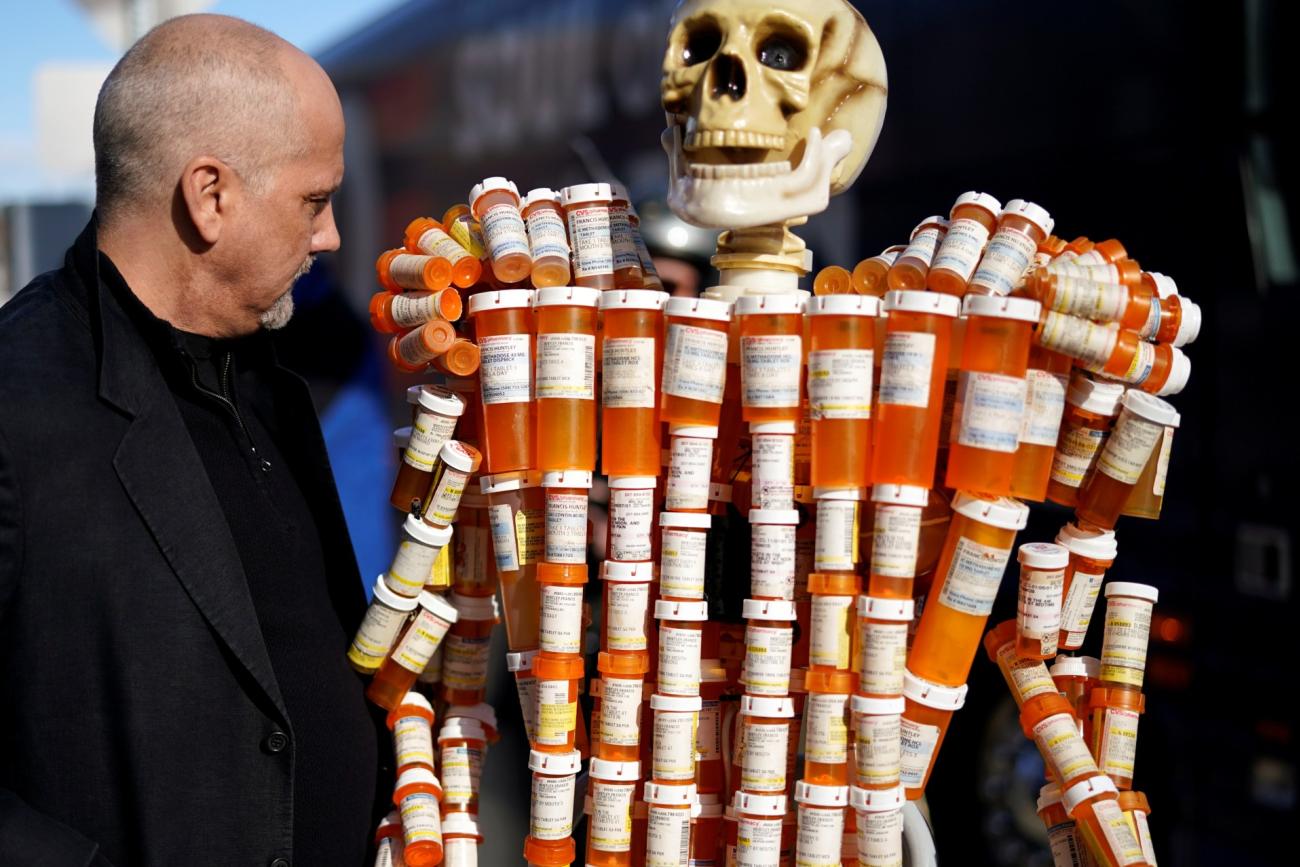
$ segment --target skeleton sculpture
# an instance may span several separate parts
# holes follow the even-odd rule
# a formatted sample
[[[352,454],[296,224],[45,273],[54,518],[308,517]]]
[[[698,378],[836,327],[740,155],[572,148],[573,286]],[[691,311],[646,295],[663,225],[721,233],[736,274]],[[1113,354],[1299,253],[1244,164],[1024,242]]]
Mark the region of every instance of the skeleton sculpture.
[[[662,139],[670,160],[669,205],[681,218],[697,226],[723,229],[715,262],[727,278],[728,270],[783,272],[791,275],[789,285],[808,269],[805,245],[788,230],[825,209],[830,196],[846,190],[860,174],[877,140],[884,116],[887,90],[885,64],[878,44],[862,16],[844,0],[684,0],[675,13],[663,67],[661,98],[669,122]],[[759,283],[770,291],[783,281]]]

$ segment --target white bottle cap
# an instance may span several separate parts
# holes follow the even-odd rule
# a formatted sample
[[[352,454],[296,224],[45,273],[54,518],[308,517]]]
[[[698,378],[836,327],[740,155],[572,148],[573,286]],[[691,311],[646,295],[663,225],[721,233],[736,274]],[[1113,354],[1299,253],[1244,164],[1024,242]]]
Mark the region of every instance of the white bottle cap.
[[[441,785],[432,771],[425,768],[416,767],[405,770],[397,778],[394,790],[399,790],[409,785],[417,784],[432,785],[441,790]]]
[[[407,388],[406,393],[406,402],[413,406],[418,404],[420,396],[424,388],[424,384],[416,384]]]
[[[442,596],[434,594],[427,591],[422,591],[417,598],[420,606],[431,612],[436,616],[450,624],[456,623],[460,613]]]
[[[804,312],[805,304],[804,296],[797,293],[745,295],[735,299],[734,313],[739,316],[759,314],[780,315],[800,315]]]
[[[581,755],[577,750],[567,753],[550,753],[530,750],[528,766],[530,770],[552,776],[566,776],[578,774],[581,769]]]
[[[474,720],[491,729],[498,729],[496,713],[492,706],[484,702],[472,705],[453,705],[446,710],[445,717],[448,721],[458,719]]]
[[[1171,350],[1171,368],[1165,383],[1158,391],[1157,395],[1163,397],[1180,393],[1185,387],[1190,377],[1191,369],[1191,361],[1183,351],[1175,346]]]
[[[1090,656],[1080,656],[1079,658],[1084,664],[1089,679],[1096,680],[1100,680],[1100,659]]]
[[[1158,589],[1150,585],[1132,582],[1112,582],[1105,585],[1104,596],[1108,599],[1113,596],[1133,597],[1146,600],[1156,604],[1158,600]]]
[[[500,190],[506,190],[518,197],[518,187],[512,182],[503,177],[495,176],[485,179],[471,188],[468,201],[469,207],[473,210],[479,198],[489,192]]]
[[[589,287],[573,286],[555,286],[534,290],[533,305],[534,309],[545,307],[567,306],[576,307],[596,307],[599,302],[601,290]]]
[[[550,487],[559,488],[578,488],[591,489],[593,482],[593,471],[579,470],[544,471],[541,476],[541,487],[546,488]]]
[[[566,187],[561,190],[561,196],[562,204],[567,207],[573,204],[594,201],[610,202],[613,196],[609,183],[586,183]]]
[[[481,457],[476,450],[472,451],[470,447],[456,440],[447,440],[440,449],[438,457],[445,465],[462,472],[473,472],[477,463],[481,462]]]
[[[1025,218],[1042,230],[1045,235],[1050,235],[1054,227],[1054,221],[1047,210],[1037,204],[1021,199],[1013,199],[1006,204],[1003,210],[1002,216],[1013,213]]]
[[[702,711],[702,699],[698,696],[669,696],[656,693],[651,696],[649,704],[651,709],[669,712],[678,712],[687,713]]]
[[[742,617],[748,620],[775,621],[794,621],[797,617],[794,602],[783,600],[745,599],[742,604]]]
[[[509,492],[538,486],[540,482],[540,475],[533,471],[523,472],[501,473],[493,475],[481,475],[480,480],[480,490],[482,494],[487,495]]]
[[[395,593],[386,586],[385,575],[381,574],[375,583],[372,594],[373,601],[377,601],[390,608],[404,612],[412,611],[418,604],[418,597],[406,597]]]
[[[412,706],[433,713],[433,707],[426,697],[413,690],[407,692],[398,703],[397,707],[393,711],[404,706]]]
[[[879,504],[887,504],[909,506],[923,508],[928,504],[929,496],[929,489],[921,486],[886,484],[878,484],[872,487],[872,502]]]
[[[795,785],[794,800],[798,803],[813,806],[833,808],[848,806],[849,798],[848,786],[832,786],[812,784],[800,779]]]
[[[550,201],[558,204],[559,200],[559,193],[549,188],[542,187],[529,190],[526,195],[522,198],[520,209],[522,210],[537,202]]]
[[[538,651],[537,649],[516,652],[508,652],[506,656],[507,668],[511,673],[516,673],[522,671],[530,671]]]
[[[909,622],[913,619],[915,602],[911,599],[891,599],[859,595],[857,602],[857,612],[859,617],[894,622]]]
[[[1061,545],[1052,543],[1033,542],[1022,544],[1017,551],[1017,559],[1020,564],[1031,569],[1041,569],[1050,570],[1067,568],[1069,561],[1069,551]]]
[[[1173,406],[1160,398],[1135,389],[1129,389],[1125,394],[1122,400],[1123,406],[1136,415],[1160,425],[1178,427],[1180,423],[1180,415]]]
[[[420,392],[417,398],[419,405],[431,411],[447,416],[458,417],[464,413],[465,403],[461,397],[448,389],[432,385],[425,385],[420,387]]]
[[[827,315],[838,315],[876,317],[880,314],[881,300],[874,296],[851,294],[838,294],[814,297],[808,301],[806,312],[808,316]]]
[[[948,221],[940,215],[933,215],[924,219],[914,227],[908,239],[914,239],[918,233],[928,226],[938,225],[946,228]]]
[[[718,437],[719,430],[717,426],[710,426],[679,424],[669,424],[669,436],[679,437],[699,438],[713,440]]]
[[[764,435],[762,434],[793,436],[797,433],[797,423],[793,421],[768,421],[764,422],[750,422],[749,427],[750,435]]]
[[[1050,783],[1040,788],[1039,796],[1037,802],[1037,811],[1041,812],[1051,805],[1061,803],[1062,799],[1062,793],[1058,785]]]
[[[1180,298],[1181,320],[1176,336],[1172,342],[1174,347],[1181,347],[1194,342],[1197,338],[1202,325],[1202,311],[1198,304],[1186,298]]]
[[[1161,273],[1153,272],[1149,272],[1155,285],[1155,290],[1159,298],[1165,298],[1180,295],[1176,282],[1170,277]]]
[[[690,806],[697,802],[698,797],[695,783],[683,785],[668,785],[647,781],[644,786],[644,799],[646,803],[662,806]]]
[[[896,788],[883,790],[867,790],[855,786],[850,789],[850,804],[856,811],[873,813],[880,812],[888,812],[902,808],[906,802],[906,789],[901,785]]]
[[[866,488],[846,488],[824,487],[813,487],[813,496],[815,500],[854,501],[861,501],[865,499],[868,491]]]
[[[799,513],[797,509],[751,509],[748,514],[749,524],[789,525],[794,526],[799,524]]]
[[[487,740],[486,730],[477,720],[463,719],[446,721],[439,732],[438,741],[440,745],[447,741],[458,740]]]
[[[782,795],[766,795],[752,794],[742,791],[737,791],[733,798],[733,808],[735,812],[770,817],[784,817],[786,813],[786,797]]]
[[[635,783],[639,781],[640,773],[640,761],[614,761],[593,757],[589,760],[589,773],[594,778],[614,782]]]
[[[669,296],[667,292],[652,290],[604,290],[600,298],[599,303],[599,310],[644,310],[661,311]]]
[[[730,302],[700,298],[678,297],[672,297],[665,302],[664,309],[665,315],[675,317],[705,319],[724,322],[729,322],[731,318],[731,306]]]
[[[1076,376],[1071,379],[1067,393],[1067,402],[1081,409],[1097,415],[1108,417],[1115,415],[1125,390],[1123,384],[1096,381],[1084,376]]]
[[[408,425],[394,430],[392,435],[393,439],[393,445],[400,451],[404,451],[409,445],[413,430],[413,426]]]
[[[1006,319],[1038,323],[1041,312],[1041,304],[1033,299],[1003,296],[978,295],[972,294],[964,297],[962,307],[962,315]]]
[[[756,696],[747,694],[743,694],[740,699],[740,713],[761,718],[794,718],[794,706],[791,697]]]
[[[612,180],[608,182],[613,199],[617,201],[630,202],[630,198],[626,186],[617,181]]]
[[[901,696],[890,698],[882,698],[862,696],[854,694],[851,699],[851,708],[853,713],[868,715],[901,715],[905,710],[906,700]]]
[[[1061,677],[1088,677],[1087,667],[1080,657],[1059,655],[1049,669],[1049,675],[1054,679]]]
[[[481,838],[477,816],[469,812],[457,811],[452,811],[444,814],[442,821],[442,833],[444,837],[472,837]]]
[[[969,686],[950,687],[932,683],[917,676],[905,668],[903,696],[912,701],[932,709],[954,711],[961,709],[964,705]]]
[[[500,613],[496,597],[482,597],[466,596],[453,592],[450,596],[450,600],[458,612],[460,618],[464,620],[480,621],[497,619]]]
[[[952,295],[921,290],[891,290],[884,295],[883,309],[887,312],[896,311],[910,313],[918,313],[954,317],[960,314],[962,299]]]
[[[502,309],[532,308],[534,291],[529,289],[509,289],[481,292],[471,295],[468,300],[468,312],[470,316],[484,311]]]
[[[712,516],[706,513],[664,512],[660,512],[659,527],[698,529],[710,529]]]
[[[627,583],[648,583],[654,580],[654,564],[650,562],[615,561],[606,560],[601,563],[599,577],[603,580]]]
[[[1029,508],[1017,500],[1005,497],[986,499],[976,495],[958,491],[951,502],[953,511],[973,520],[1003,529],[1018,531],[1026,527]]]
[[[643,490],[654,489],[657,485],[657,478],[653,476],[634,476],[621,475],[617,476],[608,476],[607,485],[610,489],[628,489]]]
[[[1058,533],[1056,543],[1065,546],[1071,553],[1097,560],[1114,560],[1117,554],[1116,536],[1113,530],[1084,530],[1072,523],[1066,523]]]
[[[687,601],[655,600],[655,619],[681,621],[702,622],[708,619],[706,601]]]
[[[1118,791],[1116,786],[1106,775],[1102,774],[1084,780],[1069,787],[1062,796],[1062,803],[1068,815],[1072,815],[1078,806],[1085,801],[1098,795],[1112,794],[1117,795]]]
[[[976,205],[990,212],[995,220],[1000,216],[1002,209],[1001,202],[990,194],[970,191],[959,196],[950,212],[950,219],[953,219],[953,215],[960,206],[969,204]]]
[[[403,532],[422,545],[441,548],[450,542],[453,532],[451,527],[434,527],[427,524],[417,516],[409,515],[403,524]]]

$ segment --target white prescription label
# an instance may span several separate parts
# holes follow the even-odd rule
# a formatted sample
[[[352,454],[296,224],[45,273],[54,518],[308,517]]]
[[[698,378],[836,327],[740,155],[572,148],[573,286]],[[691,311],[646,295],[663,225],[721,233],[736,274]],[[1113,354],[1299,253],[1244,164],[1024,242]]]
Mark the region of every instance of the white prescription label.
[[[1006,296],[1013,291],[1032,259],[1037,247],[1036,241],[1022,232],[1000,229],[989,242],[970,285],[985,287],[991,295]]]
[[[654,489],[611,489],[609,496],[609,559],[626,562],[648,561],[652,555],[652,536],[654,508]]]
[[[807,726],[804,733],[805,741],[804,755],[806,760],[826,764],[842,764],[847,761],[848,745],[848,732],[846,718],[846,710],[849,699],[848,695],[810,693],[807,700]]]
[[[943,227],[935,226],[929,226],[917,232],[912,236],[908,245],[899,258],[904,259],[910,258],[919,260],[923,263],[923,267],[928,270],[931,266],[936,251],[946,231]]]
[[[858,867],[903,867],[903,846],[902,842],[903,822],[903,814],[901,809],[875,813],[859,812],[857,816],[858,826]]]
[[[715,761],[722,759],[721,746],[721,733],[722,719],[721,702],[715,699],[711,700],[707,699],[702,701],[702,708],[699,714],[699,720],[696,737],[697,761]]]
[[[746,651],[743,680],[747,694],[781,696],[788,694],[789,688],[793,641],[793,629],[786,627],[780,628],[754,625],[752,621],[746,630]]]
[[[1119,807],[1116,799],[1094,801],[1091,806],[1100,826],[1102,834],[1115,856],[1118,867],[1144,862],[1143,851],[1134,831],[1123,811]]]
[[[707,532],[674,528],[663,529],[660,562],[660,592],[662,596],[687,599],[704,599],[704,591],[707,539]]]
[[[780,859],[782,828],[782,818],[762,819],[755,819],[740,817],[738,821],[736,853],[735,859],[736,867],[770,867],[779,863]]]
[[[817,571],[853,571],[858,557],[857,545],[858,535],[858,502],[849,500],[818,500],[816,509],[814,566]]]
[[[1175,428],[1166,426],[1162,437],[1152,487],[1152,493],[1158,497],[1164,497],[1168,468]]]
[[[904,717],[900,720],[901,782],[907,788],[920,788],[925,779],[939,738],[940,731],[938,727],[916,722]]]
[[[702,630],[662,626],[660,630],[659,665],[657,680],[660,692],[671,695],[695,696],[699,694]]]
[[[444,789],[444,803],[467,804],[477,798],[482,773],[483,749],[468,744],[448,745],[442,749],[439,767],[439,777]]]
[[[727,333],[679,323],[671,323],[667,331],[662,381],[662,392],[667,395],[718,404],[722,402],[726,373]]]
[[[612,784],[593,778],[590,784],[592,803],[592,816],[589,834],[593,849],[609,852],[627,852],[631,850],[632,830],[631,812],[636,785]]]
[[[415,792],[402,797],[399,809],[403,834],[406,845],[428,841],[441,842],[441,818],[439,802],[437,796],[431,793]]]
[[[1021,444],[1055,447],[1063,414],[1068,377],[1038,369],[1028,369],[1026,379],[1025,410],[1018,438]]]
[[[641,678],[620,678],[605,676],[602,680],[601,712],[599,734],[601,743],[620,746],[637,746],[640,742],[640,713],[643,691]]]
[[[989,230],[977,220],[962,217],[950,223],[946,234],[931,265],[931,270],[944,269],[955,273],[964,281],[969,281],[979,261],[989,236]]]
[[[1049,311],[1044,316],[1035,337],[1039,345],[1046,349],[1072,357],[1085,366],[1104,365],[1109,358],[1118,336],[1118,327],[1115,323],[1101,324],[1082,318]]]
[[[696,759],[696,736],[697,714],[693,712],[672,712],[659,710],[654,712],[652,775],[656,780],[677,781],[694,780]]]
[[[609,208],[605,205],[584,206],[567,209],[569,234],[572,243],[573,277],[578,278],[612,274],[614,270]]]
[[[1124,777],[1132,780],[1134,773],[1139,717],[1136,712],[1122,709],[1105,709],[1102,719],[1102,730],[1098,740],[1100,746],[1097,762],[1101,771],[1113,777]]]
[[[532,368],[530,347],[532,338],[529,334],[505,334],[477,337],[480,353],[480,379],[482,400],[485,405],[531,402],[532,397]]]
[[[741,787],[748,791],[763,793],[784,793],[786,786],[787,750],[790,733],[789,723],[769,724],[757,724],[742,722],[740,729],[740,741],[739,754],[742,758],[741,773]]]
[[[529,255],[530,251],[525,224],[516,204],[500,203],[488,207],[480,220],[480,227],[486,247],[493,260],[519,253]]]
[[[751,437],[752,467],[753,507],[763,509],[788,509],[793,507],[795,450],[795,436],[780,434],[758,434]]]
[[[877,504],[873,530],[873,543],[871,555],[871,573],[885,577],[900,578],[914,578],[918,550],[922,516],[922,508]]]
[[[532,782],[530,834],[537,840],[563,840],[572,834],[572,820],[576,775],[557,777],[534,774]]]
[[[925,408],[929,405],[931,379],[935,353],[936,339],[934,334],[922,332],[899,332],[887,333],[882,360],[881,379],[878,399],[880,403]]]
[[[1130,293],[1125,285],[1062,275],[1054,279],[1054,290],[1050,303],[1051,309],[1063,313],[1103,322],[1118,321],[1128,305]]]
[[[957,541],[947,573],[944,578],[938,602],[957,611],[978,616],[988,616],[992,609],[993,603],[1010,555],[1010,549],[1002,549],[976,542],[961,536]]]
[[[420,235],[416,245],[420,250],[427,254],[448,259],[453,265],[461,260],[472,256],[471,252],[464,247],[440,228],[436,226],[432,226]]]
[[[646,630],[650,583],[629,583],[607,582],[605,588],[606,610],[605,632],[609,650],[622,652],[643,651],[647,649]]]
[[[860,690],[863,694],[889,696],[902,694],[906,662],[908,627],[907,622],[885,623],[864,621],[861,630]]]
[[[564,220],[558,210],[538,207],[531,210],[525,219],[530,247],[531,258],[535,262],[544,257],[555,257],[567,259],[570,254]]]
[[[1144,419],[1123,408],[1114,428],[1097,462],[1097,470],[1126,485],[1135,485],[1141,474],[1164,430],[1163,426]]]
[[[1071,579],[1070,585],[1065,594],[1062,609],[1060,630],[1066,633],[1067,649],[1075,649],[1082,645],[1092,618],[1105,573],[1089,573],[1076,570]]]
[[[784,599],[793,599],[795,571],[795,545],[796,527],[788,525],[758,525],[751,526],[751,592],[754,596]]]
[[[798,407],[802,352],[802,338],[797,335],[751,335],[740,338],[741,361],[742,401],[745,407],[768,408]]]
[[[393,726],[394,752],[398,767],[402,767],[414,763],[423,763],[433,767],[433,742],[430,721],[422,717],[413,715],[399,718]]]
[[[1143,682],[1151,621],[1152,603],[1142,599],[1119,597],[1111,597],[1107,602],[1103,647],[1101,659],[1101,679],[1140,688]]]
[[[1053,460],[1051,475],[1052,481],[1070,487],[1079,488],[1090,470],[1102,445],[1107,440],[1108,432],[1104,430],[1080,427],[1067,427],[1062,433]]]
[[[422,608],[394,650],[392,656],[393,661],[405,668],[418,674],[422,672],[445,636],[450,624],[427,609]]]
[[[1157,863],[1146,813],[1140,810],[1135,810],[1131,812],[1138,840],[1142,850],[1144,859],[1150,867],[1157,867]]]
[[[536,738],[537,743],[549,746],[558,746],[568,744],[568,735],[576,729],[577,701],[570,701],[569,688],[569,680],[538,680],[535,687],[537,714],[536,727],[537,731]]]
[[[818,809],[800,804],[798,811],[795,867],[841,867],[841,845],[844,827],[844,809]]]
[[[1009,641],[997,650],[999,664],[1005,667],[1020,698],[1021,703],[1039,695],[1057,692],[1056,687],[1045,664],[1039,659],[1019,658],[1016,654],[1016,641]]]
[[[657,807],[652,805],[648,811],[645,867],[685,867],[689,864],[691,822],[689,809],[677,809]]]
[[[897,715],[880,715],[856,714],[854,749],[858,786],[882,786],[898,782],[901,760],[901,718]]]
[[[833,349],[810,352],[808,358],[808,389],[809,417],[814,420],[865,420],[871,417],[873,378],[873,351],[857,349]]]
[[[404,537],[385,576],[385,583],[393,592],[406,597],[417,596],[430,579],[434,562],[442,548],[427,545]]]
[[[515,524],[511,508],[507,503],[489,507],[488,514],[495,560],[497,570],[501,572],[517,571],[520,567],[515,532]]]
[[[615,270],[641,267],[640,256],[634,238],[627,207],[620,205],[611,205],[609,212],[611,238],[613,249]]]
[[[473,637],[461,636],[451,633],[446,637],[443,647],[443,661],[442,684],[448,688],[467,691],[479,691],[485,689],[489,670],[491,640],[490,636]]]
[[[650,337],[605,338],[602,344],[602,406],[609,409],[653,408],[656,404],[655,381],[655,339]]]
[[[425,295],[411,296],[406,294],[392,295],[390,302],[389,313],[394,323],[398,328],[403,330],[420,326],[435,317],[435,304],[437,300],[437,293]]]
[[[579,586],[563,586],[544,584],[540,588],[540,649],[549,653],[564,654],[577,654],[581,652],[582,638],[582,610],[583,588]]]
[[[403,455],[405,463],[420,471],[427,472],[431,471],[442,447],[453,435],[457,421],[457,417],[451,417],[431,412],[420,412],[413,424],[411,438]]]
[[[547,562],[563,564],[586,564],[588,495],[584,493],[560,493],[550,489],[545,495],[545,527],[544,558]]]
[[[703,510],[707,508],[713,449],[713,440],[700,438],[673,436],[670,445],[670,458],[665,491],[665,509],[669,511]]]
[[[406,620],[409,613],[399,611],[375,601],[368,606],[363,620],[354,637],[347,656],[353,663],[371,669],[377,668],[387,654]]]
[[[444,465],[429,499],[425,512],[425,516],[441,522],[445,526],[455,519],[469,474]]]
[[[851,650],[853,596],[835,596],[813,595],[811,604],[809,664],[816,666],[822,666],[843,670],[849,669]]]
[[[537,359],[536,398],[541,399],[561,399],[594,400],[594,335],[577,333],[545,333],[537,335]]]
[[[1061,600],[1065,569],[1047,570],[1023,568],[1019,587],[1017,615],[1019,633],[1028,638],[1042,640],[1042,653],[1054,653],[1060,628]]]
[[[1016,452],[1025,404],[1026,385],[1024,379],[991,373],[962,371],[959,376],[954,419],[954,441],[963,446],[1005,453]]]
[[[1076,826],[1073,821],[1067,820],[1048,829],[1049,846],[1052,857],[1052,863],[1058,867],[1083,867],[1090,862],[1084,860],[1086,856],[1084,850],[1083,845],[1076,836]]]
[[[1058,780],[1070,781],[1082,771],[1096,768],[1094,760],[1079,733],[1077,720],[1071,713],[1059,713],[1042,720],[1033,727],[1033,735],[1043,755],[1056,774]]]

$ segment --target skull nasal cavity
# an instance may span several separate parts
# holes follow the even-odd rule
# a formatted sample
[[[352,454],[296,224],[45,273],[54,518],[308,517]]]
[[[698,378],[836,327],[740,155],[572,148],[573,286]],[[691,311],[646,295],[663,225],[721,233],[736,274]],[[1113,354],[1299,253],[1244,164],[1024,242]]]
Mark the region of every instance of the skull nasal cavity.
[[[735,100],[740,100],[745,96],[746,88],[746,76],[743,64],[734,55],[726,54],[719,54],[712,62],[712,73],[713,81],[712,94],[716,99],[726,95],[730,96]]]

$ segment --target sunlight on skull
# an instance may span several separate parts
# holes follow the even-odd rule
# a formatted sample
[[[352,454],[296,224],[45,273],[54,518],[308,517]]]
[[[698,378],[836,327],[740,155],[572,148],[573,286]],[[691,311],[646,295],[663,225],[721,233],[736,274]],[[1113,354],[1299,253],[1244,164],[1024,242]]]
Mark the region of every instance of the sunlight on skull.
[[[776,223],[824,211],[830,196],[847,188],[857,177],[874,147],[883,119],[887,92],[885,64],[878,44],[861,15],[844,0],[783,0],[686,0],[676,9],[664,62],[661,95],[669,124],[662,138],[670,159],[670,206],[684,220],[703,227],[740,228]]]

